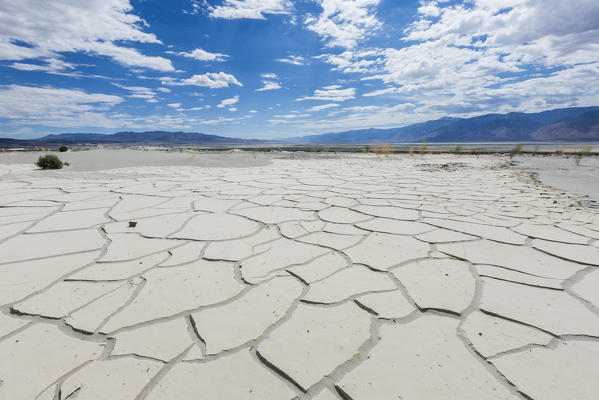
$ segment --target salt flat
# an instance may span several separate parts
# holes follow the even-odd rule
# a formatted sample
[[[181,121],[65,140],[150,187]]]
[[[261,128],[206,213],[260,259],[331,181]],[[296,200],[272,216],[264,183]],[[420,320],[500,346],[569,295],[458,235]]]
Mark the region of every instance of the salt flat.
[[[599,210],[578,206],[582,197],[544,186],[524,172],[507,168],[507,158],[462,156],[377,156],[364,154],[314,157],[243,155],[233,168],[221,166],[214,154],[205,166],[179,165],[139,166],[100,171],[38,171],[30,164],[0,164],[0,399],[6,399],[416,399],[596,399],[599,392],[599,300],[596,286],[599,263]]]

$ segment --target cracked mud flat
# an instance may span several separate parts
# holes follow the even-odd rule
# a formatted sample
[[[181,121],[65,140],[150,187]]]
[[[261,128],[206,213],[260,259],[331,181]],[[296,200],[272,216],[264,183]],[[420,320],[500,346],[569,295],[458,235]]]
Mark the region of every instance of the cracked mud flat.
[[[375,158],[366,154],[343,157],[299,160],[272,159],[269,164],[239,168],[159,167],[125,168],[91,173],[62,171],[50,175],[19,164],[0,167],[0,399],[327,399],[596,399],[599,388],[596,372],[599,362],[599,210],[577,206],[580,197],[545,187],[524,173],[504,168],[500,159],[444,156]]]

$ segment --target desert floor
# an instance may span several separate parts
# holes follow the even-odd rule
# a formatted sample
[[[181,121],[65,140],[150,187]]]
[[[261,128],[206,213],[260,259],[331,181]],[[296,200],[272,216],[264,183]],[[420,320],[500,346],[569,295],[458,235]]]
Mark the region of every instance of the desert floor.
[[[599,210],[581,206],[582,196],[544,186],[525,172],[507,167],[508,157],[347,155],[340,157],[305,157],[245,154],[211,155],[190,167],[184,159],[130,167],[107,151],[101,165],[52,171],[36,171],[31,164],[5,163],[0,166],[0,399],[257,399],[360,399],[475,399],[596,399],[599,388]],[[99,172],[106,165],[126,167]]]

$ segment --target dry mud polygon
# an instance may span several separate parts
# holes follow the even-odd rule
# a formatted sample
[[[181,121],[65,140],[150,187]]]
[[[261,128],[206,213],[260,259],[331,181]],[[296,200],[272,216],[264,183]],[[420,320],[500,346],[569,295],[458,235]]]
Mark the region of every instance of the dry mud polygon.
[[[23,165],[0,167],[0,399],[328,399],[457,399],[597,399],[599,348],[599,211],[578,206],[579,197],[543,186],[523,173],[502,168],[503,160],[491,157],[391,156],[355,155],[301,160],[273,159],[270,165],[244,168],[142,167],[87,173],[44,173]],[[459,161],[459,168],[441,167]]]

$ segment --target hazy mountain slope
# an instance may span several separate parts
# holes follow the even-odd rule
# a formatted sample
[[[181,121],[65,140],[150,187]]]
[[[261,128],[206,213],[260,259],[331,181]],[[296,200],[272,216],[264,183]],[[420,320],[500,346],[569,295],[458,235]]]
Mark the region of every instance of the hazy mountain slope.
[[[534,140],[599,140],[599,110],[595,110],[584,113],[566,121],[559,122],[546,126],[540,128],[531,133],[530,137]]]
[[[299,137],[275,141],[277,142],[327,144],[364,144],[376,142],[420,142],[424,140],[431,142],[490,142],[525,141],[599,141],[599,107],[586,107],[551,110],[537,113],[488,114],[467,119],[447,117],[403,127],[386,129],[364,129]],[[169,145],[192,145],[269,143],[265,141],[233,138],[190,132],[149,131],[151,132],[119,132],[108,135],[92,133],[71,133],[48,135],[38,139],[0,139],[0,147],[42,146],[47,145],[74,144]]]
[[[376,141],[391,142],[419,142],[425,140],[432,142],[487,142],[508,141],[595,140],[599,140],[595,132],[596,128],[594,117],[599,111],[599,107],[558,109],[529,114],[525,113],[489,114],[466,119],[450,118],[444,118],[399,128],[383,129],[368,129],[308,136],[289,139],[293,142],[316,143],[371,143]]]
[[[82,133],[73,133],[44,136],[38,140],[48,143],[96,143],[100,144],[104,143],[108,144],[112,143],[131,144],[207,144],[252,142],[252,140],[233,138],[189,132],[150,131],[148,132],[119,132],[107,135]]]

